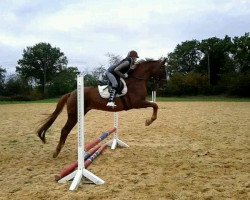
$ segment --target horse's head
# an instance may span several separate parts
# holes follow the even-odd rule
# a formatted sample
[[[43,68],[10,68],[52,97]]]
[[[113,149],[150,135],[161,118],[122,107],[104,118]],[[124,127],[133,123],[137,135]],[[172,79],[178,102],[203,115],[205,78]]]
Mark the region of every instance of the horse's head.
[[[147,80],[152,77],[157,81],[166,80],[166,69],[165,65],[166,61],[166,58],[162,60],[153,60],[151,59],[140,61],[137,63],[134,70],[130,71],[131,76],[135,78],[143,80]]]
[[[153,73],[152,76],[157,82],[161,82],[166,81],[167,77],[166,76],[166,67],[165,65],[167,58],[163,58],[165,59],[159,60],[158,61],[154,67],[153,67],[154,69],[152,73]]]

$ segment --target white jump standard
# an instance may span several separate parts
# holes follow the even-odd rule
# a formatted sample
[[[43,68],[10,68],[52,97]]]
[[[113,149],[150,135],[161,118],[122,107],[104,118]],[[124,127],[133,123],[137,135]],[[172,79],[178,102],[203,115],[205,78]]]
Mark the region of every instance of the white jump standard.
[[[115,133],[113,135],[113,139],[107,143],[109,147],[110,145],[112,150],[113,150],[118,146],[125,147],[129,147],[129,146],[118,138],[118,114],[116,111],[114,114],[114,126],[116,129]]]
[[[85,153],[84,148],[84,76],[82,75],[78,75],[77,78],[77,96],[78,116],[78,168],[76,171],[75,176],[69,190],[73,191],[77,189],[83,177],[87,178],[88,179],[94,183],[98,185],[104,184],[104,181],[86,169],[85,170],[84,161],[84,157]]]
[[[151,102],[156,102],[156,91],[152,91],[151,96]]]
[[[72,191],[77,189],[83,179],[86,178],[98,185],[104,184],[104,181],[86,169],[91,162],[108,146],[111,146],[111,149],[115,149],[117,146],[126,147],[130,147],[126,143],[122,142],[118,137],[118,114],[116,111],[114,114],[114,127],[111,129],[103,133],[100,137],[85,145],[84,144],[84,75],[77,75],[77,92],[78,122],[78,161],[72,164],[64,170],[58,175],[55,176],[55,180],[59,183],[64,183],[68,181],[73,179],[73,182],[71,183],[70,190]],[[112,133],[114,133],[113,139],[102,145],[98,144]],[[86,157],[90,156],[86,162],[85,156]],[[76,168],[77,166],[77,170],[75,170]],[[94,151],[91,153],[89,152]]]

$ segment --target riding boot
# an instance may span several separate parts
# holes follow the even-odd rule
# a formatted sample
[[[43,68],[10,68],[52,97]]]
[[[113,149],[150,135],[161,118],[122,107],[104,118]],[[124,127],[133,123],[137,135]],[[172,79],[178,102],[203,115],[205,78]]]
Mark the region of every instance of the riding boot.
[[[116,90],[115,89],[111,89],[110,92],[110,96],[108,101],[107,106],[111,107],[115,107],[116,106],[114,102],[114,99],[116,94]]]

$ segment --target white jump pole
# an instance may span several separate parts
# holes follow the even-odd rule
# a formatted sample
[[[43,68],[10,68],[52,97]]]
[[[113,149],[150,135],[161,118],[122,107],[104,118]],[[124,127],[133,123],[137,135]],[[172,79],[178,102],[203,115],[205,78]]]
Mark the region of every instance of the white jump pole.
[[[111,147],[112,150],[116,149],[117,146],[125,147],[129,147],[129,146],[118,138],[118,119],[119,121],[118,116],[118,112],[115,112],[114,115],[114,126],[116,129],[115,133],[113,135],[113,139],[107,143],[109,147],[110,145]]]
[[[152,91],[151,96],[151,102],[156,102],[156,91]]]
[[[104,181],[86,169],[85,170],[84,161],[84,153],[85,155],[84,146],[84,75],[78,75],[77,78],[77,96],[78,116],[78,169],[71,176],[69,180],[73,178],[72,176],[74,176],[73,182],[72,183],[69,189],[70,191],[76,190],[81,182],[82,178],[84,177],[88,179],[94,183],[98,185],[100,185],[104,183]]]

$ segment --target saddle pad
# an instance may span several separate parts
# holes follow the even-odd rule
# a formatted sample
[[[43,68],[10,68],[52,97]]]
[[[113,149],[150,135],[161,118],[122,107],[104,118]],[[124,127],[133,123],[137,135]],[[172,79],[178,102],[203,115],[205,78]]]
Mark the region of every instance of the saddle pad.
[[[108,85],[100,86],[99,84],[98,87],[99,93],[102,98],[107,99],[111,96],[110,95],[108,88],[109,88]],[[120,80],[123,82],[124,86],[124,87],[121,94],[116,94],[116,97],[124,96],[127,92],[127,87],[125,82],[124,79],[121,78]]]

